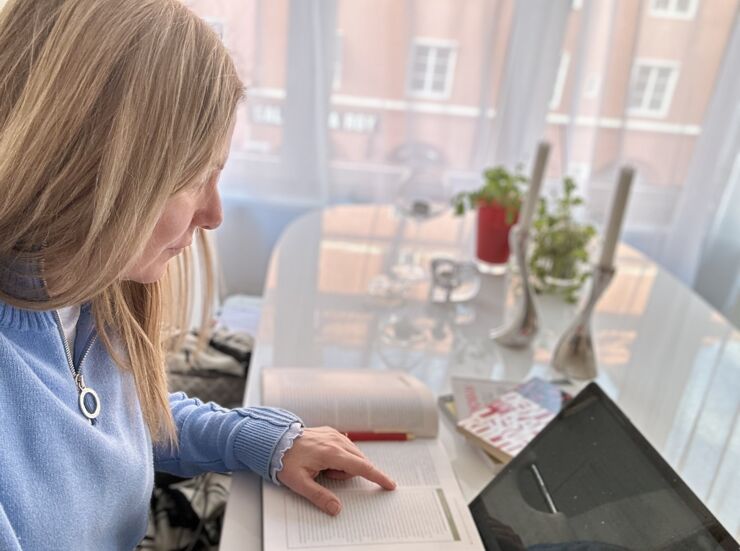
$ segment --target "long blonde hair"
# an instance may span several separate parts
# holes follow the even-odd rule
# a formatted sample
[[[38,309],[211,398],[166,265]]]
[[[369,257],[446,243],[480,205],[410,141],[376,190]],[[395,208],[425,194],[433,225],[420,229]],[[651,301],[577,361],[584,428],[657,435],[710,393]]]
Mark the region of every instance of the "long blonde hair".
[[[123,280],[122,273],[144,247],[168,198],[186,187],[201,182],[223,143],[244,89],[230,57],[215,33],[177,0],[9,0],[0,12],[0,258],[8,265],[34,266],[31,277],[45,281],[43,300],[12,289],[0,289],[1,299],[23,309],[46,310],[92,301],[99,336],[121,368],[132,371],[142,411],[153,439],[175,444],[175,429],[169,409],[166,380],[164,331],[182,324],[189,307],[180,300],[188,295],[189,255],[170,263],[166,278],[150,285]],[[213,289],[211,275],[206,273],[207,289]]]

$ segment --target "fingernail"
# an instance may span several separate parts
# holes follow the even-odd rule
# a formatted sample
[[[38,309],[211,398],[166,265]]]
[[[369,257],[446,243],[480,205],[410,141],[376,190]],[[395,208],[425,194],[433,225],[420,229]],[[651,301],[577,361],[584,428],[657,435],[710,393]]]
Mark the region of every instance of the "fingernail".
[[[340,511],[341,507],[340,503],[336,501],[333,501],[329,502],[326,508],[329,514],[333,515],[337,515]]]

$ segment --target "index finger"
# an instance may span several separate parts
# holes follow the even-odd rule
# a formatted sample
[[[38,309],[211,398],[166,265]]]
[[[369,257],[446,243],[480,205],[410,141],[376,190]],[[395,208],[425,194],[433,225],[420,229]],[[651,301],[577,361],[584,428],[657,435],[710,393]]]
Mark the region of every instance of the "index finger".
[[[387,490],[392,490],[396,488],[397,484],[387,475],[375,467],[369,460],[361,458],[348,452],[346,452],[333,458],[332,464],[330,468],[341,470],[349,474],[362,477],[381,486]]]

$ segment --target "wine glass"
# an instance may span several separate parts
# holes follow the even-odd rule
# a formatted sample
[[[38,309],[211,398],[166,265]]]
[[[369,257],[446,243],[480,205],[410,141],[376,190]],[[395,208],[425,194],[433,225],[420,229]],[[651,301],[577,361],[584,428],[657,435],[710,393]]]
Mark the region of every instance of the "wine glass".
[[[406,224],[399,224],[395,241],[398,245],[398,250],[395,256],[394,262],[386,272],[376,275],[369,284],[368,291],[372,296],[388,299],[403,298],[410,286],[429,277],[426,270],[421,264],[418,243],[421,224],[425,221],[440,215],[450,206],[451,193],[442,165],[428,163],[409,167],[402,175],[394,203],[397,212],[412,224],[415,230],[412,243],[404,243],[404,231]]]
[[[424,222],[442,214],[450,207],[451,192],[442,165],[415,166],[408,170],[403,179],[396,198],[395,205],[399,213],[412,223],[414,230],[414,237],[410,244],[400,249],[397,261],[391,268],[391,273],[404,282],[414,282],[427,279],[429,273],[420,262],[419,237],[421,226]]]

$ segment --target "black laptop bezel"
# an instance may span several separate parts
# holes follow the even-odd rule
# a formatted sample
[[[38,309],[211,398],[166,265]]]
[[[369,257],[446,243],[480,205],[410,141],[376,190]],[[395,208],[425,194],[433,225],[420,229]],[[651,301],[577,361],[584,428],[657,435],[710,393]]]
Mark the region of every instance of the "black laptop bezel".
[[[618,423],[622,425],[628,435],[680,498],[702,522],[703,526],[721,548],[730,551],[740,549],[738,543],[681,478],[622,411],[601,388],[597,383],[591,382],[574,398],[566,404],[563,408],[518,455],[507,464],[496,476],[474,499],[469,506],[477,527],[484,526],[487,519],[479,518],[475,511],[486,511],[485,504],[479,503],[494,490],[498,481],[517,468],[529,449],[534,447],[554,425],[558,424],[573,411],[594,400],[599,400]]]

